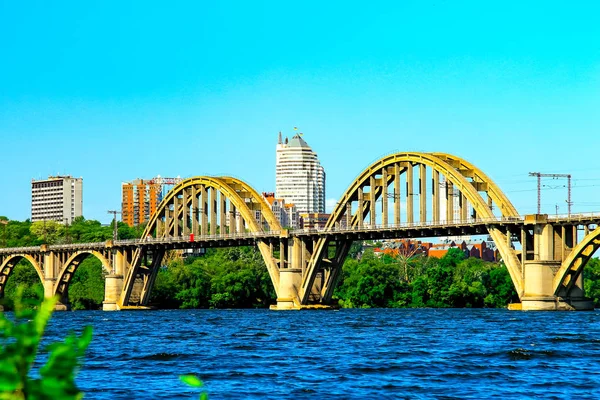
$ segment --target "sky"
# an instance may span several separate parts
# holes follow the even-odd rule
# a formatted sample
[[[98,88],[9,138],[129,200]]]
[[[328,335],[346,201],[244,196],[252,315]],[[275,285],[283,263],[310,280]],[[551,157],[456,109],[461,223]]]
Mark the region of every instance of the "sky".
[[[112,219],[107,210],[120,209],[121,182],[156,176],[234,175],[261,191],[275,190],[275,149],[279,130],[291,137],[295,125],[318,155],[327,173],[327,200],[331,207],[361,171],[382,155],[395,151],[449,152],[471,161],[495,180],[523,215],[536,212],[536,180],[528,172],[573,174],[573,212],[600,212],[600,29],[600,2],[532,1],[373,1],[369,2],[197,1],[0,1],[0,214],[19,221],[30,217],[31,180],[63,173],[84,178],[84,217],[107,223]],[[543,213],[566,213],[566,182],[547,180],[542,195]]]

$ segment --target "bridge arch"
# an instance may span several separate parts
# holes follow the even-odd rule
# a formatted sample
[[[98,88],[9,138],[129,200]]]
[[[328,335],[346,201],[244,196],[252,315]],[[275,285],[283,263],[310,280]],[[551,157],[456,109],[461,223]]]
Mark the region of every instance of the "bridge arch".
[[[481,219],[489,219],[488,232],[494,241],[506,265],[519,296],[523,293],[523,286],[521,264],[512,246],[509,232],[499,229],[496,222],[498,218],[493,211],[494,204],[503,217],[513,217],[518,215],[517,211],[495,183],[480,170],[470,163],[458,157],[443,153],[427,153],[407,152],[388,155],[370,165],[353,181],[337,204],[325,228],[330,229],[344,225],[348,228],[361,227],[366,220],[373,226],[377,225],[375,202],[381,199],[382,207],[381,216],[383,225],[388,225],[388,197],[394,197],[394,220],[392,224],[400,224],[401,191],[405,190],[407,223],[414,223],[413,196],[419,195],[420,223],[427,223],[427,175],[428,168],[432,179],[432,213],[433,224],[454,222],[453,201],[447,201],[446,218],[440,215],[439,191],[440,175],[446,178],[446,195],[448,199],[454,195],[454,189],[458,189],[460,220],[467,220],[467,204],[471,205],[475,217]],[[329,239],[320,239],[316,247],[302,282],[300,293],[301,304],[308,304],[311,297],[320,297],[323,303],[330,300],[338,278],[341,265],[349,249],[349,243],[334,244],[337,248],[331,252]],[[314,281],[322,266],[327,266],[329,270],[322,279],[322,287],[315,294]],[[419,193],[414,193],[415,182],[414,175],[417,168]],[[405,175],[406,189],[401,188],[400,177]],[[393,184],[393,194],[389,194],[389,188]],[[353,211],[353,203],[357,205],[357,209]],[[326,254],[335,254],[331,258]]]
[[[182,238],[188,235],[201,236],[210,235],[214,237],[230,235],[242,236],[254,233],[270,232],[279,233],[281,228],[269,205],[258,192],[245,182],[233,177],[211,177],[201,176],[187,179],[179,183],[167,194],[151,217],[142,236],[149,240],[153,238]],[[164,250],[156,249],[149,254],[138,248],[134,253],[130,266],[125,273],[123,290],[120,300],[120,308],[132,305],[145,305],[149,300],[150,293],[164,254]],[[277,291],[279,284],[279,268],[269,245],[261,240],[256,243],[264,259],[273,284]],[[142,261],[151,257],[151,265],[147,268],[142,268]]]
[[[37,259],[33,256],[29,254],[21,253],[19,254],[13,254],[4,258],[0,264],[0,298],[4,296],[4,291],[6,287],[7,282],[14,268],[22,259],[26,259],[32,265],[36,272],[40,280],[40,284],[44,284],[44,275],[42,270],[40,266],[41,264],[41,260]]]
[[[59,271],[57,280],[54,289],[54,294],[59,295],[62,300],[66,301],[68,297],[68,288],[81,262],[90,257],[94,257],[101,262],[103,270],[109,274],[111,271],[111,265],[109,260],[106,255],[95,250],[83,250],[75,252],[65,261],[61,270]]]
[[[576,282],[581,275],[585,266],[595,253],[600,247],[600,225],[595,230],[586,235],[580,243],[576,246],[562,263],[560,268],[555,275],[553,283],[556,296],[568,295],[573,288]]]

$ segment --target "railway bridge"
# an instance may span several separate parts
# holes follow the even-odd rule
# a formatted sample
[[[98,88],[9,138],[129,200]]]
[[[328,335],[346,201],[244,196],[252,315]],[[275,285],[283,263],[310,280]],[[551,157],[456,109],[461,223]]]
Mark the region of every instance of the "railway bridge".
[[[331,304],[333,292],[339,280],[342,266],[353,241],[485,234],[492,238],[510,275],[521,302],[511,307],[526,310],[593,310],[593,303],[585,297],[582,272],[587,262],[600,246],[600,213],[561,216],[535,215],[520,215],[498,186],[479,169],[465,160],[448,153],[393,153],[380,159],[359,174],[340,199],[323,230],[293,230],[283,229],[260,194],[243,181],[232,177],[196,177],[184,180],[169,192],[149,221],[141,239],[0,249],[0,297],[15,265],[22,259],[27,259],[34,267],[43,283],[46,296],[60,295],[59,309],[69,309],[68,288],[78,266],[86,257],[97,257],[106,271],[104,310],[147,309],[153,284],[166,252],[171,250],[255,245],[262,254],[277,295],[276,309],[328,308]]]

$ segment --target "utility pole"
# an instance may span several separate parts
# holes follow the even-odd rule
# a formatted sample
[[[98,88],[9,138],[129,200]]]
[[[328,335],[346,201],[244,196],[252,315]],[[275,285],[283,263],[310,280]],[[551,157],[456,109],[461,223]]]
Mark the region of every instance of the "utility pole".
[[[6,220],[0,220],[0,225],[1,223],[4,227],[3,232],[3,240],[2,247],[6,247],[6,231],[7,227],[5,226],[10,222]]]
[[[568,207],[568,215],[571,216],[571,208],[572,204],[571,197],[571,174],[545,174],[538,172],[530,172],[529,175],[537,178],[537,214],[541,214],[541,178],[544,177],[553,178],[551,179],[567,178],[568,182],[568,197],[567,201]]]
[[[121,214],[121,212],[114,210],[109,210],[108,212],[109,214],[113,214],[114,227],[113,230],[113,241],[116,241],[118,236],[118,235],[117,214]]]

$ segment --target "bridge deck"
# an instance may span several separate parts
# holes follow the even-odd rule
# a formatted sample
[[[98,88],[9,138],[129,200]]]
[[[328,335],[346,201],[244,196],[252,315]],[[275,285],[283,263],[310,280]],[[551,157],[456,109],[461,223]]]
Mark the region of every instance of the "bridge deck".
[[[486,234],[489,226],[505,227],[510,230],[514,230],[533,225],[537,220],[527,217],[519,216],[517,217],[502,217],[490,219],[480,219],[454,223],[440,222],[421,222],[369,226],[367,223],[361,227],[339,228],[323,230],[311,229],[304,229],[248,233],[205,235],[196,236],[192,242],[189,235],[176,237],[135,239],[88,243],[63,244],[59,245],[21,247],[0,249],[0,254],[31,254],[52,251],[69,251],[102,250],[113,247],[164,246],[176,249],[211,247],[252,246],[259,240],[276,243],[282,238],[300,237],[304,238],[311,237],[315,239],[330,236],[341,236],[347,239],[359,240],[397,238],[418,238],[469,235]],[[543,221],[555,226],[582,226],[587,227],[600,225],[600,213],[563,216],[541,216]]]

